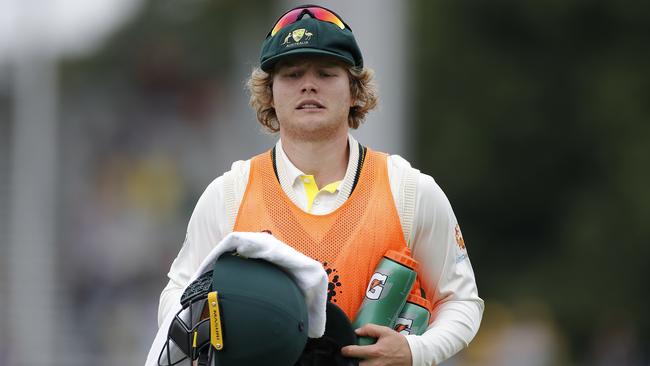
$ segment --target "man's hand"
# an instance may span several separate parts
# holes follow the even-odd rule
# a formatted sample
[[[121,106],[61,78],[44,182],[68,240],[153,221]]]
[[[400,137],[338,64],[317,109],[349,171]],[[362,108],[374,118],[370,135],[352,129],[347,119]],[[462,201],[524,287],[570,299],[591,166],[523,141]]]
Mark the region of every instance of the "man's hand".
[[[406,337],[396,332],[388,327],[371,324],[367,324],[355,331],[357,335],[371,337],[379,339],[375,344],[366,346],[359,346],[353,345],[342,348],[342,354],[347,357],[352,357],[361,359],[359,366],[381,366],[385,365],[396,366],[412,366],[412,355]]]

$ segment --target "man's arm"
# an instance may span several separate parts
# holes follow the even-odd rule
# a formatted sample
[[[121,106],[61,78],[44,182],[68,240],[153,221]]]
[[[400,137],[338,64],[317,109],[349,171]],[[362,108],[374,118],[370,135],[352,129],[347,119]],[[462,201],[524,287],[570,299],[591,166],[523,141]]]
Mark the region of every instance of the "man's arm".
[[[411,335],[406,337],[410,347],[413,359],[413,365],[426,365],[437,364],[449,358],[468,345],[478,331],[484,307],[483,300],[479,297],[473,271],[459,226],[448,199],[440,188],[430,176],[421,174],[418,185],[412,249],[414,257],[420,264],[425,278],[426,294],[432,294],[434,307],[432,315],[433,322],[422,336]]]
[[[185,240],[177,256],[174,260],[168,273],[169,282],[163,290],[160,296],[158,315],[158,325],[160,326],[174,304],[179,302],[183,290],[191,277],[207,255],[229,230],[226,226],[227,222],[223,205],[223,176],[214,180],[206,189],[198,201],[193,212],[188,224]]]
[[[457,222],[450,204],[444,193],[430,176],[418,173],[414,216],[411,233],[411,240],[414,258],[420,263],[422,282],[428,298],[433,300],[434,307],[432,315],[433,321],[423,336],[412,335],[404,336],[389,328],[369,324],[357,330],[357,334],[378,338],[377,343],[371,346],[347,346],[342,349],[343,354],[349,357],[363,358],[359,366],[374,364],[407,365],[417,366],[437,364],[449,358],[468,345],[478,330],[483,311],[483,302],[478,295],[473,271],[458,226],[458,241],[456,228]],[[391,187],[396,202],[402,202],[398,199],[405,173],[410,167],[407,161],[397,156],[391,156],[389,163],[389,175],[391,179]]]

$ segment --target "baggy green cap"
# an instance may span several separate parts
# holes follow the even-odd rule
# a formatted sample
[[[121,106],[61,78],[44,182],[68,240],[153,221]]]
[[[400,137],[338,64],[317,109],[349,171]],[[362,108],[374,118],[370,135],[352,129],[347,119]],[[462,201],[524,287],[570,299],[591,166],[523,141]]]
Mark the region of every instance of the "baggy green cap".
[[[298,55],[314,55],[331,56],[345,62],[354,67],[363,68],[363,60],[361,52],[351,29],[341,29],[334,24],[316,19],[305,15],[302,19],[283,28],[274,35],[267,37],[262,46],[260,61],[260,66],[263,71],[270,72],[279,60],[289,56]]]

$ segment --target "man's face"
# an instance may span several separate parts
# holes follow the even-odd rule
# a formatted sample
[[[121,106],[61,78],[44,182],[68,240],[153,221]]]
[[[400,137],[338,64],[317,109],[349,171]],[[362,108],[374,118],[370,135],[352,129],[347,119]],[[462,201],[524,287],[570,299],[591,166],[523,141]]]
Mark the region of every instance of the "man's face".
[[[289,137],[312,141],[323,140],[340,133],[347,134],[349,110],[353,103],[350,91],[350,83],[347,70],[342,64],[334,59],[323,57],[302,57],[298,58],[290,58],[277,64],[274,72],[272,89],[273,93],[273,103],[280,126],[281,137]]]

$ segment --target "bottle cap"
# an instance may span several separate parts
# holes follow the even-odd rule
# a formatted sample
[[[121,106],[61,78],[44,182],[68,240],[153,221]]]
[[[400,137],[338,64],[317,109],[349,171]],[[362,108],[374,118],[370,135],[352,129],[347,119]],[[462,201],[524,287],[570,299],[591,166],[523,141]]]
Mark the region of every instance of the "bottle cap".
[[[405,251],[388,250],[384,255],[384,257],[388,258],[409,268],[417,272],[419,265],[417,261],[413,259],[410,255],[410,251],[407,247]]]
[[[418,295],[412,293],[410,293],[406,301],[422,307],[429,311],[431,311],[431,302],[428,300]]]

